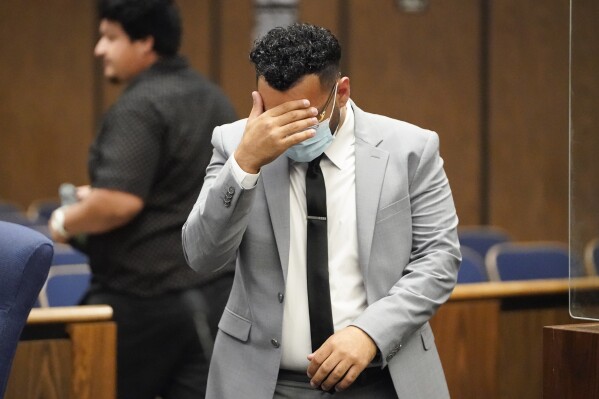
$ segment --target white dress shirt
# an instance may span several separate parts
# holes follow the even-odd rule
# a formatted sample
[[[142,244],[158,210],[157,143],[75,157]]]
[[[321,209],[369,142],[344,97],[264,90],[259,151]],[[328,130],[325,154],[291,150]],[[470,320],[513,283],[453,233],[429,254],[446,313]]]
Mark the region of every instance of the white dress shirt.
[[[329,277],[333,322],[335,331],[347,327],[367,306],[363,279],[358,262],[358,248],[355,193],[355,152],[354,115],[349,101],[344,121],[320,163],[327,189],[327,217]],[[289,265],[286,283],[282,337],[281,342],[282,355],[281,368],[301,371],[305,371],[308,365],[307,357],[311,352],[310,323],[308,305],[306,270],[307,227],[306,218],[305,178],[307,163],[290,161],[290,242]],[[234,176],[244,188],[250,188],[255,185],[259,175],[248,174],[243,171],[232,156]]]

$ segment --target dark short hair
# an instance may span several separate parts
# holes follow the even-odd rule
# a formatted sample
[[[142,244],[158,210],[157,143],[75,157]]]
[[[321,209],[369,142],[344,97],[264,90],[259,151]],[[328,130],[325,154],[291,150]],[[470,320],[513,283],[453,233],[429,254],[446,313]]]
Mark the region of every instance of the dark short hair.
[[[154,40],[153,50],[161,56],[169,56],[176,55],[179,49],[181,41],[182,27],[179,11],[173,0],[99,0],[98,6],[100,19],[106,19],[112,21],[119,22],[129,37],[133,41],[146,38],[152,36]]]
[[[339,74],[339,64],[341,56],[341,48],[337,39],[328,29],[304,23],[272,29],[261,38],[255,41],[253,48],[250,53],[250,60],[255,66],[257,78],[262,76],[270,86],[280,91],[284,91],[290,88],[305,75],[315,74],[319,77],[321,84],[333,84]]]

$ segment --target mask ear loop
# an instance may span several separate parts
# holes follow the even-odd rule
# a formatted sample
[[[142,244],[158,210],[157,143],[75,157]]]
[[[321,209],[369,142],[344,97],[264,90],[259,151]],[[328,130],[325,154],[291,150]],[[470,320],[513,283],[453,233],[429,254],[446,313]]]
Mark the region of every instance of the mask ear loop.
[[[333,113],[335,108],[336,100],[336,96],[337,92],[338,82],[337,82],[334,89],[334,94],[332,110],[331,115],[328,119],[329,123],[329,130],[330,128],[330,122],[332,118]],[[332,136],[335,136],[339,127],[339,125],[336,126],[335,132],[331,132]]]

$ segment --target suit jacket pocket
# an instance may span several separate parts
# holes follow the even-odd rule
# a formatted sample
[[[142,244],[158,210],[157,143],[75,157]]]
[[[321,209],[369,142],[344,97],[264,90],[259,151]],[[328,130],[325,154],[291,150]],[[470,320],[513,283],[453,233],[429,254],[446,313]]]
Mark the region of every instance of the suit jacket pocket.
[[[251,327],[251,321],[238,315],[227,308],[226,307],[219,322],[218,326],[220,330],[233,337],[245,343],[248,340]]]
[[[379,209],[377,214],[376,223],[378,223],[406,209],[409,209],[410,205],[410,199],[409,195],[399,200],[388,205],[383,208]]]

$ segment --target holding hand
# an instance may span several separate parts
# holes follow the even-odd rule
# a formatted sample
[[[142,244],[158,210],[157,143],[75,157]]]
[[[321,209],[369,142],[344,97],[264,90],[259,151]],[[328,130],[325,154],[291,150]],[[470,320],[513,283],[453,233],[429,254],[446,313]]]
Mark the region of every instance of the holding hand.
[[[360,329],[351,325],[330,336],[320,348],[308,356],[310,363],[307,370],[307,374],[311,379],[311,386],[320,387],[325,391],[330,391],[333,387],[338,391],[342,391],[348,388],[375,357],[377,349],[376,345],[370,336]]]
[[[315,130],[310,128],[317,124],[317,109],[311,106],[307,99],[289,101],[265,111],[262,98],[258,92],[252,92],[253,105],[241,142],[235,152],[235,159],[241,168],[248,173],[258,173],[261,167],[271,162],[283,153],[290,147],[309,138],[314,136]]]

